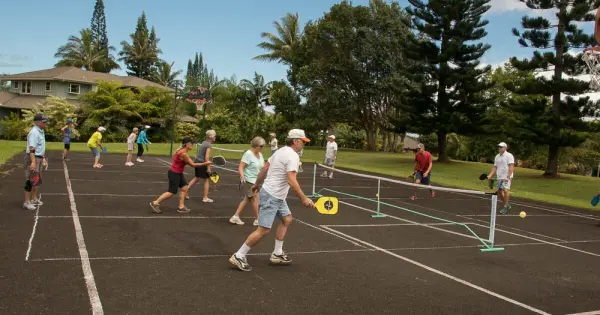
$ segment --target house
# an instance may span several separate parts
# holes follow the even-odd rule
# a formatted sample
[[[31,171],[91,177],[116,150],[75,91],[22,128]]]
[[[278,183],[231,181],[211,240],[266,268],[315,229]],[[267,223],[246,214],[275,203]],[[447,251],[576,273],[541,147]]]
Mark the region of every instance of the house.
[[[151,86],[163,88],[173,91],[172,89],[153,82],[136,77],[130,76],[123,76],[83,70],[75,67],[58,67],[55,68],[24,73],[0,76],[0,80],[5,81],[10,81],[11,85],[8,92],[0,92],[0,121],[11,112],[19,112],[24,109],[32,109],[34,105],[43,100],[50,95],[65,98],[71,103],[77,106],[81,105],[78,101],[79,97],[87,92],[95,90],[99,80],[110,81],[121,81],[125,87],[132,88],[141,88]]]
[[[403,147],[404,151],[413,151],[417,149],[418,141],[418,140],[410,136],[406,135],[404,139]]]

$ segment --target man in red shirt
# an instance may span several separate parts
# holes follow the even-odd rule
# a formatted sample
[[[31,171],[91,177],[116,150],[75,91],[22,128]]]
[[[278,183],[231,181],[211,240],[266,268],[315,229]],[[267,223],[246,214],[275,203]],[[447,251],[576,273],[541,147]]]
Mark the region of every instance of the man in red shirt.
[[[415,156],[415,162],[414,171],[413,175],[415,175],[415,183],[418,184],[430,185],[430,181],[432,165],[432,156],[429,152],[424,149],[424,145],[420,142],[417,146],[417,152]],[[414,194],[410,197],[411,201],[416,199],[416,187],[414,187]],[[435,195],[435,192],[430,189],[430,196],[432,199]]]

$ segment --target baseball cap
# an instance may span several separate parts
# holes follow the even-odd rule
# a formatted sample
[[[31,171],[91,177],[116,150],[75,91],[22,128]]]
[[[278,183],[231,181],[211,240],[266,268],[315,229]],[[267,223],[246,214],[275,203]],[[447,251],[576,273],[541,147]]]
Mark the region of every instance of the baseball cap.
[[[34,121],[41,121],[45,123],[48,122],[48,118],[42,114],[36,114],[34,117]]]
[[[184,145],[188,143],[190,143],[194,144],[195,142],[195,140],[193,138],[189,137],[184,137],[182,140],[182,145]]]
[[[307,138],[305,134],[304,130],[298,129],[293,129],[289,131],[287,138],[290,139],[300,139],[304,141],[305,142],[310,142],[310,139]]]
[[[73,119],[71,118],[67,118],[66,122],[68,123],[72,123],[73,121]]]
[[[498,147],[507,147],[507,144],[504,142],[502,142],[498,144]]]
[[[102,131],[101,132],[106,130],[106,128],[101,126],[98,128],[98,131]]]
[[[424,144],[423,143],[419,143],[417,146],[417,148],[424,148]]]
[[[335,140],[335,135],[331,135],[328,137]]]

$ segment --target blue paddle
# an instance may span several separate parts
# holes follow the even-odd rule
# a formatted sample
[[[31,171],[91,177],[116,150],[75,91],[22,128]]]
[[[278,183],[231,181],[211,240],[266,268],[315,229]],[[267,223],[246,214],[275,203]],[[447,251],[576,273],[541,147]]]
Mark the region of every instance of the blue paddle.
[[[600,201],[600,195],[597,195],[593,197],[591,201],[592,206],[596,206]]]

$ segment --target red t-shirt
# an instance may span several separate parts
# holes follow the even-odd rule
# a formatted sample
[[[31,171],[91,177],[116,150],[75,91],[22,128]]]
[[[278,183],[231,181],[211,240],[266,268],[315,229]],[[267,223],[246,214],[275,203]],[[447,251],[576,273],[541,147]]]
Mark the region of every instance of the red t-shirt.
[[[187,163],[186,162],[180,155],[185,154],[187,154],[185,152],[181,151],[177,151],[173,156],[172,165],[171,163],[170,170],[172,171],[180,174],[184,172],[184,168]]]
[[[423,172],[427,171],[432,160],[432,156],[431,155],[428,151],[424,151],[423,153],[417,153],[415,156],[415,160],[417,163],[417,170]]]

